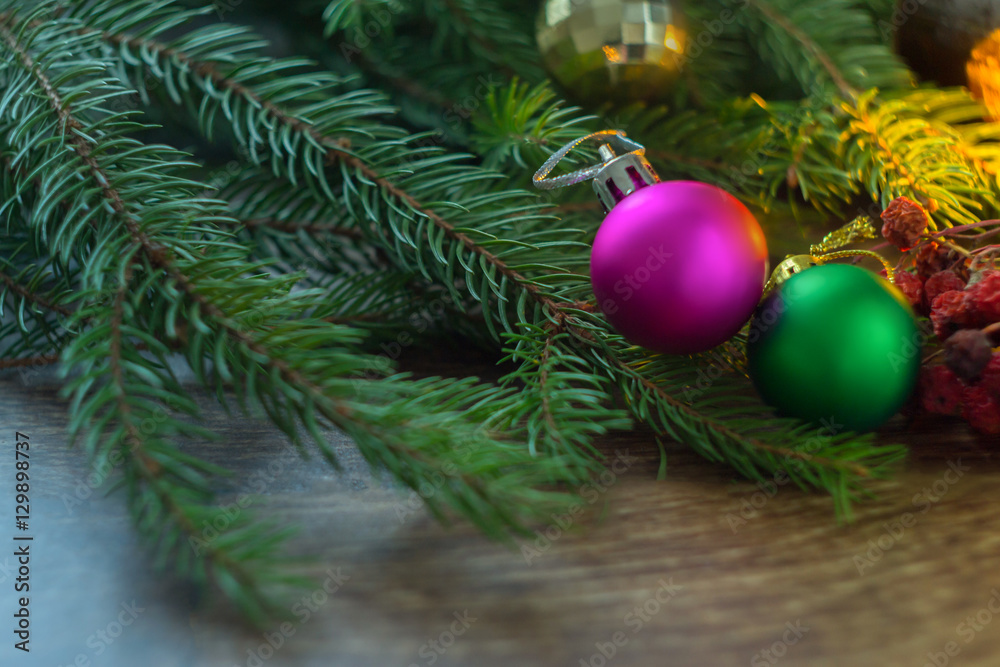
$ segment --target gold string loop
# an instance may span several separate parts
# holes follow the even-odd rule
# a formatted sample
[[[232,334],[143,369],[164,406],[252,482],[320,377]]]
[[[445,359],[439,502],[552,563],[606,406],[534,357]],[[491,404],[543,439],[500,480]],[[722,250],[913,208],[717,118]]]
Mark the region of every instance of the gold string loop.
[[[792,276],[814,266],[821,265],[833,260],[848,257],[869,257],[877,260],[884,266],[889,282],[896,286],[895,271],[890,262],[877,253],[869,250],[842,250],[816,254],[788,255],[773,271],[763,290],[762,299],[766,298],[769,294]]]
[[[890,262],[874,251],[858,249],[856,250],[844,250],[826,253],[814,256],[818,263],[824,263],[827,261],[840,258],[856,256],[873,258],[880,262],[884,267],[886,271],[886,276],[890,283],[896,286],[895,271]]]
[[[820,243],[811,245],[809,251],[810,255],[819,255],[842,248],[857,241],[878,238],[879,234],[868,216],[861,215],[845,225],[827,234]]]

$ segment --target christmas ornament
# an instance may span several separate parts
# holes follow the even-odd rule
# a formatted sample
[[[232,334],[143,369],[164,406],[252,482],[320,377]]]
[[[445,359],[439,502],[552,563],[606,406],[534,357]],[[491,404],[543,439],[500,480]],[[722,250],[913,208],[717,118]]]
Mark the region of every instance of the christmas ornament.
[[[946,86],[966,85],[975,96],[984,101],[993,118],[1000,117],[1000,0],[951,0],[947,2],[915,2],[911,0],[899,0],[890,22],[880,22],[880,27],[896,32],[896,51],[906,60],[908,65],[924,79]]]
[[[747,350],[749,375],[764,400],[782,414],[858,432],[872,430],[886,421],[901,408],[913,391],[920,368],[920,336],[912,309],[904,295],[893,284],[858,266],[824,263],[830,259],[851,254],[874,254],[863,251],[845,251],[816,256],[802,255],[788,258],[776,270],[772,290],[758,308],[750,325]],[[893,270],[886,264],[887,274],[892,278]]]
[[[664,98],[677,79],[684,56],[684,32],[679,22],[680,13],[675,0],[546,0],[538,18],[537,39],[543,62],[553,78],[563,86],[569,95],[585,103],[651,101]]]
[[[534,176],[534,184],[541,189],[551,189],[593,178],[593,186],[608,213],[594,240],[591,258],[591,281],[598,306],[618,332],[633,343],[662,353],[685,354],[707,350],[729,339],[744,325],[759,301],[768,270],[766,242],[760,226],[747,208],[727,192],[708,184],[689,181],[661,182],[644,156],[644,148],[616,131],[602,131],[572,142],[553,155]],[[584,141],[598,142],[604,163],[551,179],[545,178],[567,153]],[[612,145],[628,152],[616,158]]]

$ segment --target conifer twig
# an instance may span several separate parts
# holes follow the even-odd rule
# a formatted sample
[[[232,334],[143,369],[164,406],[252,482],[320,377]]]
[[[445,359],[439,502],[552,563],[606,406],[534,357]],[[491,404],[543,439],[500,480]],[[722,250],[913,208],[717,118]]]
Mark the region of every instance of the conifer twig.
[[[3,282],[11,291],[28,300],[33,302],[46,309],[67,317],[71,316],[73,312],[63,306],[53,303],[41,295],[18,283],[11,277],[0,271],[0,282]]]
[[[746,0],[750,5],[754,7],[770,21],[779,26],[801,44],[804,49],[817,60],[830,76],[842,96],[847,100],[852,100],[857,96],[858,92],[848,81],[827,53],[807,34],[770,5],[766,0]]]
[[[593,332],[577,320],[575,304],[565,303],[544,294],[534,281],[514,269],[488,249],[479,244],[466,233],[459,230],[442,215],[391,179],[350,151],[346,140],[322,134],[284,109],[260,96],[250,88],[228,77],[211,65],[154,40],[102,32],[101,39],[117,46],[123,45],[163,58],[174,58],[183,63],[199,75],[208,77],[216,88],[230,91],[247,99],[257,108],[263,109],[274,120],[298,132],[305,133],[327,150],[327,164],[338,161],[355,170],[390,197],[418,213],[443,232],[445,237],[457,242],[515,285],[541,306],[549,318],[560,324],[577,339],[594,344]],[[683,412],[706,428],[711,429],[727,440],[734,438],[746,446],[767,445],[762,451],[779,454],[783,451],[754,438],[749,438],[728,428],[717,430],[718,423],[689,405]],[[823,466],[828,463],[825,459],[813,457],[816,465]],[[844,468],[862,470],[862,466],[852,464]],[[610,357],[614,364],[620,363],[616,357]]]

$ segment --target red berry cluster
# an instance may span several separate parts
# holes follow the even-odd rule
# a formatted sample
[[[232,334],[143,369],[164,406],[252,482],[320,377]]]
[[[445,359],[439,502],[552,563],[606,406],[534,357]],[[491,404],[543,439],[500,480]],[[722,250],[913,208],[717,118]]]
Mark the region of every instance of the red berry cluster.
[[[978,381],[970,384],[964,381],[946,365],[941,364],[926,366],[921,369],[920,384],[920,402],[923,409],[931,413],[963,416],[976,431],[988,434],[1000,434],[1000,352],[993,355]]]
[[[884,237],[906,253],[901,263],[905,268],[908,257],[914,270],[898,270],[896,284],[918,314],[929,317],[936,337],[943,344],[944,362],[928,365],[921,369],[919,396],[921,408],[931,413],[961,416],[977,431],[990,434],[1000,434],[1000,349],[993,350],[1000,337],[1000,270],[988,268],[970,273],[968,258],[951,244],[936,242],[927,236],[927,215],[919,205],[905,198],[899,198],[890,204],[882,215]]]
[[[989,326],[1000,321],[1000,270],[987,270],[974,277],[977,281],[968,286],[954,271],[942,271],[928,277],[922,286],[924,307],[933,325],[935,334],[944,344],[945,364],[925,367],[922,372],[920,385],[922,407],[929,412],[960,415],[978,431],[991,434],[1000,434],[1000,350],[994,352]]]
[[[1000,336],[1000,270],[986,269],[971,274],[967,256],[952,244],[933,240],[927,234],[928,215],[918,203],[901,196],[889,204],[882,214],[882,235],[891,243],[906,253],[901,263],[904,267],[908,257],[914,269],[896,272],[896,284],[917,313],[929,317],[936,337],[943,343],[944,362],[926,366],[920,372],[920,405],[924,410],[937,414],[962,416],[978,431],[991,434],[1000,433],[1000,349],[993,351],[994,336]]]

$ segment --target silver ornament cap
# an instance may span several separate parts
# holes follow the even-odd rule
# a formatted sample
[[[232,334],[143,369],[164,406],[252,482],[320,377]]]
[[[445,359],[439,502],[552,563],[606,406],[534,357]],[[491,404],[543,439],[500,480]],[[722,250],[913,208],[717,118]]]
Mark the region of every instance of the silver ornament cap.
[[[659,178],[649,161],[642,155],[636,152],[630,152],[617,157],[609,144],[603,144],[598,149],[604,165],[593,178],[593,187],[606,212],[610,211],[615,205],[629,195],[641,188],[660,182]]]

